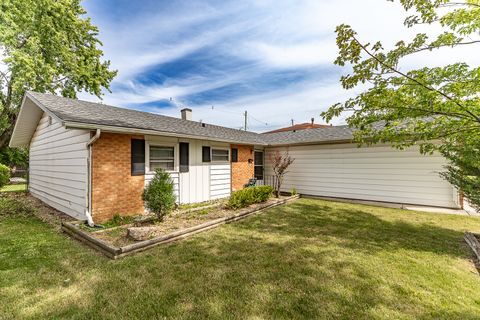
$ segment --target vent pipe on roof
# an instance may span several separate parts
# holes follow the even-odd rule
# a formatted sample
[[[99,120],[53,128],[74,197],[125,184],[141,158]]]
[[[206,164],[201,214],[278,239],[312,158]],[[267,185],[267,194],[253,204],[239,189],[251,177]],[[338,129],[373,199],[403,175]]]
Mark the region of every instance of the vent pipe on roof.
[[[192,118],[192,110],[188,108],[185,108],[181,110],[181,116],[182,120],[190,120],[191,122]]]

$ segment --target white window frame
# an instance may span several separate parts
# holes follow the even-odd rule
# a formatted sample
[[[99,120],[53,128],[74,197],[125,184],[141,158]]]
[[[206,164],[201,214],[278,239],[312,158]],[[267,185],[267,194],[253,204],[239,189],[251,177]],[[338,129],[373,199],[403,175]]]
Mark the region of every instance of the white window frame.
[[[174,161],[174,166],[173,170],[166,170],[166,172],[177,172],[179,164],[178,163],[179,159],[178,154],[178,144],[174,143],[167,143],[160,142],[156,143],[146,143],[145,146],[146,150],[145,151],[145,159],[146,173],[153,174],[155,171],[150,168],[150,147],[173,147],[174,152],[174,156],[173,163]]]
[[[210,146],[210,158],[212,163],[229,163],[230,161],[231,155],[230,148],[226,147],[220,147]],[[213,157],[213,152],[214,148],[216,150],[222,150],[227,151],[227,160],[214,160]]]

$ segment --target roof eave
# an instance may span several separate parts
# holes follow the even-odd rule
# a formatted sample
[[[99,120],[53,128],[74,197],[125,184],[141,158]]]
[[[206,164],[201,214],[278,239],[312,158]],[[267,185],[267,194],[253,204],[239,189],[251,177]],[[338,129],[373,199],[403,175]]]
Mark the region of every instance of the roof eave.
[[[24,141],[22,142],[16,141],[22,138],[17,138],[18,132],[21,125],[22,119],[27,115],[24,115],[27,103],[27,99],[31,101],[36,107],[58,121],[63,125],[63,121],[36,99],[28,92],[26,92],[22,100],[20,108],[13,131],[12,130],[12,135],[9,142],[9,147],[15,148],[16,147],[28,147],[31,139],[34,133],[39,119],[35,118],[30,120],[36,120],[35,126],[31,133],[29,139],[28,137],[28,142]]]
[[[89,123],[70,121],[65,121],[64,124],[66,128],[75,129],[86,129],[90,130],[101,129],[102,131],[115,133],[132,134],[152,135],[161,136],[166,136],[183,138],[221,142],[233,144],[248,145],[266,145],[268,144],[251,141],[251,142],[244,141],[242,142],[226,139],[222,139],[211,137],[198,135],[194,135],[178,133],[145,129],[136,128],[119,126],[101,125],[102,124]]]

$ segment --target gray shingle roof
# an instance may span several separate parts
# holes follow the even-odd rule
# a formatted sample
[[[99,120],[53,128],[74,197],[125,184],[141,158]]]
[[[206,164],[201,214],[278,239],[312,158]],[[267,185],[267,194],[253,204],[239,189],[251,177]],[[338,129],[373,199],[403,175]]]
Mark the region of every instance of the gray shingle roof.
[[[328,142],[351,140],[353,137],[353,130],[346,125],[344,126],[335,126],[323,128],[315,128],[303,130],[291,131],[272,133],[261,134],[264,136],[264,142],[270,145],[296,144],[303,143]]]
[[[72,122],[110,126],[126,128],[149,130],[186,135],[191,135],[214,139],[241,143],[258,144],[263,144],[262,136],[257,133],[234,129],[208,124],[207,123],[204,128],[200,122],[192,121],[150,113],[105,105],[103,104],[71,99],[49,94],[45,94],[33,92],[28,92],[28,94],[44,107],[65,122]]]
[[[209,138],[213,140],[228,141],[234,143],[239,143],[263,145],[276,145],[342,141],[352,139],[352,129],[346,126],[338,126],[304,130],[262,134],[207,124],[203,125],[199,122],[192,121],[150,113],[79,100],[70,99],[53,95],[34,92],[27,92],[28,96],[55,115],[64,122],[72,122],[84,124],[110,126],[116,127],[156,131],[160,133],[168,133]]]

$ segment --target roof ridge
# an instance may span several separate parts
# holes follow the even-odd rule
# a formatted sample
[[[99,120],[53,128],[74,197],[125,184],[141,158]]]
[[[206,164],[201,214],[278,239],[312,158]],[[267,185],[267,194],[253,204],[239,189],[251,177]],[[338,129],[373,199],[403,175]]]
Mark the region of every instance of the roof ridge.
[[[171,116],[150,112],[133,109],[115,106],[108,104],[96,102],[89,101],[80,99],[75,99],[61,96],[50,93],[43,93],[32,91],[28,91],[26,92],[34,95],[46,95],[54,97],[71,101],[75,103],[88,104],[98,105],[98,106],[111,108],[129,112],[152,115],[166,118],[171,119],[177,121],[185,121],[185,123],[195,123],[200,124],[200,121],[186,120]],[[211,127],[215,127],[219,128],[232,130],[256,135],[260,135],[261,133],[251,131],[247,131],[224,126],[222,126],[205,122],[201,122]]]

